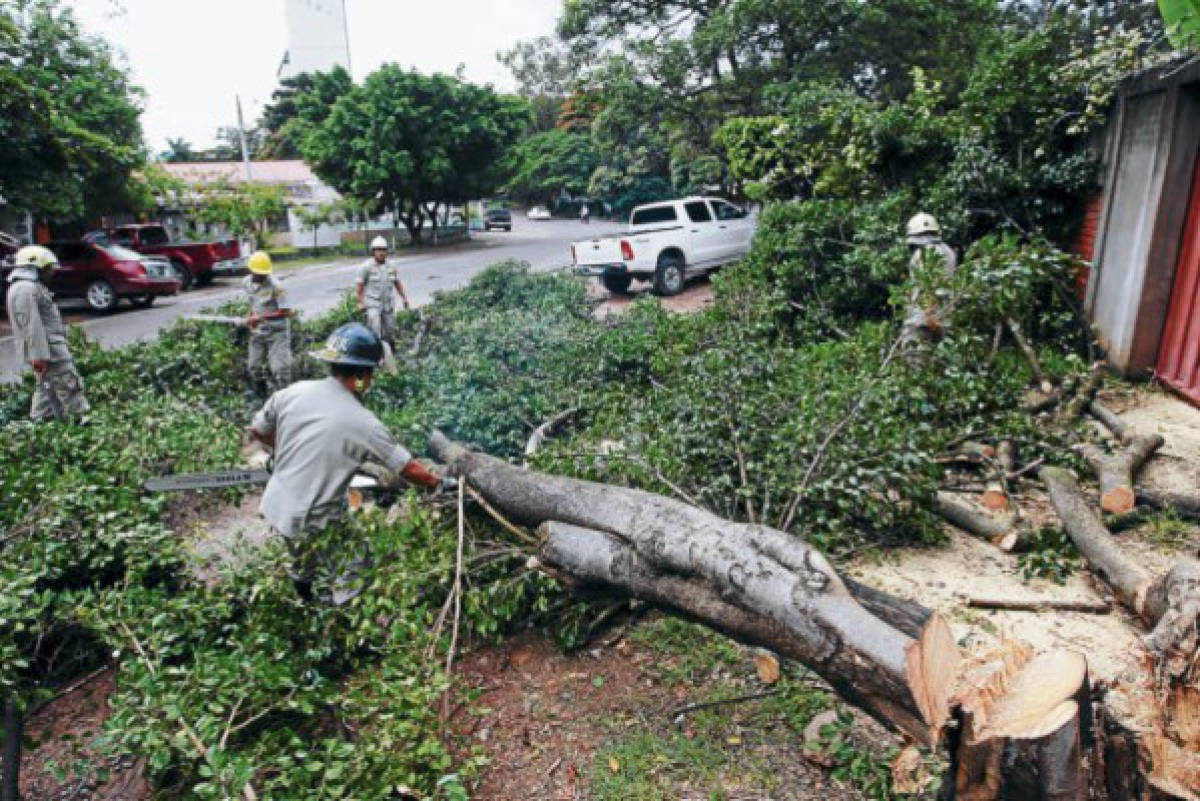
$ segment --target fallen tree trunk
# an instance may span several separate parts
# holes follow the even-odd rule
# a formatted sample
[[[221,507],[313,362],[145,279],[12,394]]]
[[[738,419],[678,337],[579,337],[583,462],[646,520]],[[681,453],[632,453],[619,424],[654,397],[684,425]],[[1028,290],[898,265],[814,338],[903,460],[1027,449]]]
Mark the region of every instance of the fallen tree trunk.
[[[1079,801],[1090,780],[1081,761],[1092,730],[1086,663],[1078,653],[1052,652],[1030,663],[1027,646],[1008,645],[1025,656],[989,673],[987,660],[966,672],[944,619],[919,605],[840,578],[821,555],[796,538],[765,526],[733,523],[679,501],[641,491],[532,472],[462,448],[435,431],[429,442],[437,456],[512,519],[537,526],[542,539],[537,565],[584,594],[632,596],[724,632],[741,641],[803,662],[828,681],[844,698],[920,742],[937,744],[953,699],[967,726],[944,729],[953,747],[959,797],[995,801],[1039,798]]]
[[[940,615],[931,615],[915,639],[860,606],[823,556],[796,538],[764,526],[733,523],[676,500],[646,492],[527,471],[486,455],[470,452],[435,432],[429,441],[436,455],[510,517],[532,525],[548,524],[540,559],[552,568],[585,585],[599,585],[676,610],[745,641],[781,652],[810,667],[853,703],[923,743],[936,744],[946,717],[959,656],[948,627]]]
[[[1158,509],[1166,511],[1174,511],[1183,516],[1193,519],[1200,520],[1200,494],[1188,494],[1140,486],[1136,488],[1136,495],[1138,500]]]

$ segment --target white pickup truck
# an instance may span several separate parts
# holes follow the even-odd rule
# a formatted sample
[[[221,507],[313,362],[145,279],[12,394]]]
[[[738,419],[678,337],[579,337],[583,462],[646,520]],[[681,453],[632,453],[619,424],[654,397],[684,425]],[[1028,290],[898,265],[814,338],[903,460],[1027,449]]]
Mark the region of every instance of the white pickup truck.
[[[602,284],[613,293],[626,293],[633,279],[653,281],[653,292],[660,295],[675,295],[682,290],[687,279],[740,259],[748,252],[754,232],[755,223],[745,210],[719,198],[690,197],[682,199],[642,205],[632,210],[628,232],[573,243],[571,247],[574,266],[578,274],[599,277]]]

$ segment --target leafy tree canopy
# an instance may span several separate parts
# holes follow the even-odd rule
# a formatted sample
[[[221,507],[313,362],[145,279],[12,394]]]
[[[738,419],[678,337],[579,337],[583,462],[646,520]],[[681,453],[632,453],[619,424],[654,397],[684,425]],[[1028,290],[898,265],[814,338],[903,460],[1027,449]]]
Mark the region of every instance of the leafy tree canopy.
[[[565,191],[575,195],[585,193],[590,178],[598,162],[598,157],[590,136],[585,132],[573,132],[557,129],[535,134],[521,141],[512,149],[504,165],[509,176],[505,187],[508,194],[527,200],[534,200],[549,204],[555,194]]]
[[[131,172],[144,162],[143,134],[140,122],[141,91],[131,84],[127,71],[103,40],[84,34],[72,12],[57,0],[17,0],[0,8],[0,141],[0,194],[8,204],[45,216],[67,218],[101,214],[127,205],[125,194]]]
[[[311,127],[302,140],[302,154],[324,180],[344,195],[362,199],[376,199],[380,208],[389,209],[404,223],[414,243],[421,241],[422,219],[435,217],[436,207],[443,203],[460,203],[491,194],[500,183],[499,164],[507,150],[530,124],[527,104],[520,99],[500,96],[489,87],[479,87],[447,75],[425,76],[390,63],[370,75],[361,86],[353,86],[329,107],[320,106],[321,98],[310,92],[302,94],[301,116]]]

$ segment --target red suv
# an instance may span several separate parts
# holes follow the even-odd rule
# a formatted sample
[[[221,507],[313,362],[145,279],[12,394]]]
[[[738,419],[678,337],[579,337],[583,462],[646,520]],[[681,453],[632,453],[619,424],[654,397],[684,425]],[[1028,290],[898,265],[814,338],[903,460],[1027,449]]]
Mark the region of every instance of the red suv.
[[[169,267],[161,260],[146,257],[134,251],[115,245],[102,246],[82,241],[51,242],[46,245],[58,258],[60,264],[46,280],[48,288],[58,297],[79,297],[85,299],[92,309],[99,312],[107,312],[115,309],[121,298],[129,298],[136,306],[149,307],[157,297],[178,294],[182,283],[169,272]]]

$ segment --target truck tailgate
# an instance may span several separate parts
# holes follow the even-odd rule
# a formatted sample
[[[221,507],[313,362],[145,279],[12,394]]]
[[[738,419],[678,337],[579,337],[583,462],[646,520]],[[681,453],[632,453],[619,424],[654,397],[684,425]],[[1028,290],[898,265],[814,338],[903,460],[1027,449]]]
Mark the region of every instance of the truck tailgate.
[[[577,267],[596,267],[619,264],[623,263],[622,253],[620,245],[620,236],[579,241],[572,244],[574,262]]]

